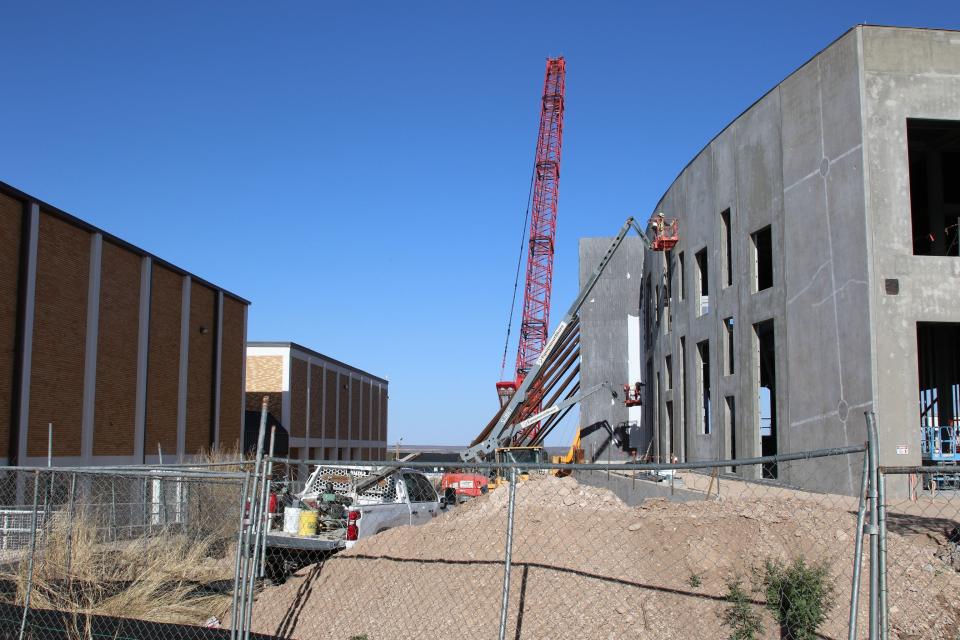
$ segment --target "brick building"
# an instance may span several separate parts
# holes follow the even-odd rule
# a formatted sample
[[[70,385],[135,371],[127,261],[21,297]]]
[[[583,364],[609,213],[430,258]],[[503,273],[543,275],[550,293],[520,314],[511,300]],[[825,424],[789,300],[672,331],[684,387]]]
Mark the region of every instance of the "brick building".
[[[387,419],[388,381],[296,344],[288,342],[250,342],[247,346],[246,375],[247,411],[259,411],[264,394],[270,397],[270,413],[289,433],[290,458],[304,460],[380,460],[385,458],[387,442]]]
[[[237,444],[243,419],[243,364],[248,302],[29,195],[0,182],[0,463],[28,465],[46,463],[49,423],[53,424],[53,454],[56,465],[155,462],[159,445],[166,456],[190,455],[218,443],[228,448]]]

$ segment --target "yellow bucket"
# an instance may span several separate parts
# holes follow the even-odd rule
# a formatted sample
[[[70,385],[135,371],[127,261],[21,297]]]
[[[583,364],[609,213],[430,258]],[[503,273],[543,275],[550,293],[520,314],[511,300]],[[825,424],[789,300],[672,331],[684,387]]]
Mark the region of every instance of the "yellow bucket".
[[[316,511],[303,510],[300,515],[299,528],[298,535],[305,536],[316,535],[317,529],[317,523],[318,515]]]

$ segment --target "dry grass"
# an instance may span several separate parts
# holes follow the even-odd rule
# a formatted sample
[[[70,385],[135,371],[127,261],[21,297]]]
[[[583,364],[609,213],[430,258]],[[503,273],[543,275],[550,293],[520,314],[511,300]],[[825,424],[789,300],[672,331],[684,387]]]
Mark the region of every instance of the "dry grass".
[[[62,512],[54,516],[37,550],[34,566],[31,607],[56,610],[78,614],[77,633],[84,638],[89,627],[87,616],[98,615],[139,619],[161,623],[203,624],[211,615],[223,620],[231,604],[231,595],[204,591],[204,585],[233,578],[233,558],[223,540],[208,536],[198,537],[167,530],[133,540],[106,543],[92,518],[80,511],[70,523]],[[27,560],[23,559],[16,571],[2,577],[17,585],[15,603],[23,605],[27,580]]]

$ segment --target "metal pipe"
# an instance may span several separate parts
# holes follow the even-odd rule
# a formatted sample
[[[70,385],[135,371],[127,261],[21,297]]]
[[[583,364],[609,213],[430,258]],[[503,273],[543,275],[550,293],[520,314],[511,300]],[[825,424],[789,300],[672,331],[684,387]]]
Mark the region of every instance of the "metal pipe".
[[[269,455],[265,460],[266,471],[265,473],[266,483],[263,487],[263,506],[262,504],[264,536],[269,532],[270,520],[269,506],[270,488],[270,484],[272,480],[273,461],[276,426],[272,426],[270,436]],[[265,574],[266,550],[265,537],[264,542],[261,547],[261,552],[259,566],[259,574],[262,579]]]
[[[239,520],[237,540],[237,548],[235,560],[234,577],[231,612],[231,640],[237,640],[238,626],[239,617],[238,613],[238,603],[241,586],[245,583],[244,576],[241,575],[241,559],[244,554],[242,552],[245,527],[245,512],[247,500],[247,494],[249,483],[249,475],[242,482]]]
[[[512,557],[512,548],[515,505],[515,496],[517,480],[517,467],[510,467],[510,483],[508,503],[508,515],[506,537],[503,591],[502,598],[499,631],[499,640],[505,640],[508,610]]]
[[[255,472],[252,492],[250,498],[250,533],[253,537],[253,546],[248,563],[248,571],[247,588],[245,594],[244,629],[244,639],[249,638],[252,615],[255,582],[257,571],[256,561],[259,555],[260,531],[260,508],[261,500],[258,491],[262,490],[262,486],[259,481],[261,475],[265,469],[263,462],[263,450],[268,412],[269,396],[264,396],[261,407],[261,415],[255,461]],[[244,552],[249,554],[249,546]]]
[[[68,527],[66,543],[67,548],[66,569],[68,584],[72,582],[71,572],[72,568],[72,538],[74,514],[76,479],[76,473],[71,474],[70,493],[68,497]]]
[[[34,564],[34,560],[36,548],[37,526],[37,517],[39,490],[39,471],[34,471],[35,479],[32,510],[31,515],[30,548],[24,606],[19,634],[19,640],[23,640],[25,633],[27,617],[29,611],[32,588]]]
[[[858,625],[858,609],[863,547],[863,531],[866,508],[866,499],[869,465],[869,458],[865,453],[863,461],[857,518],[853,574],[851,590],[848,631],[848,640],[856,640]]]
[[[710,460],[689,462],[651,463],[629,463],[617,464],[617,469],[624,471],[656,471],[674,469],[680,470],[711,469],[717,466],[744,466],[832,457],[866,452],[868,447],[864,445],[849,446],[749,458],[742,458],[719,461]],[[582,471],[606,470],[607,464],[579,464],[537,463],[524,465],[525,468],[542,469],[566,469]],[[434,462],[426,462],[413,460],[399,461],[390,460],[378,462],[378,466],[383,467],[422,469],[432,469],[438,465]],[[481,469],[485,470],[500,469],[509,470],[511,463],[499,462],[475,462],[459,461],[454,465],[459,469]],[[302,464],[313,465],[345,465],[345,461],[315,460],[303,460]]]
[[[886,554],[886,518],[885,495],[885,476],[881,473],[879,479],[878,511],[879,515],[879,584],[880,592],[879,599],[880,631],[882,640],[887,640],[888,636],[887,579]]]
[[[875,416],[872,412],[865,412],[868,430],[868,445],[870,468],[869,498],[870,502],[870,524],[869,528],[870,542],[870,595],[869,618],[869,640],[879,640],[879,561],[879,540],[878,536],[879,526],[879,517],[877,505],[878,493],[878,462],[877,439]]]

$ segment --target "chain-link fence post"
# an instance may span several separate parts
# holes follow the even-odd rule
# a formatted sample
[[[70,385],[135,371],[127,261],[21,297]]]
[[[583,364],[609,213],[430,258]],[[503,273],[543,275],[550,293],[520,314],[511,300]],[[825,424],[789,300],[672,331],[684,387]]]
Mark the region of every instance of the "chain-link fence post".
[[[23,640],[25,633],[27,618],[30,606],[30,601],[32,589],[34,560],[36,547],[37,527],[37,515],[39,492],[39,471],[34,471],[34,480],[35,478],[33,497],[31,516],[30,537],[30,553],[28,561],[27,580],[25,590],[24,606],[19,634],[19,640]]]
[[[242,559],[245,555],[244,550],[244,534],[246,527],[246,516],[245,511],[251,474],[247,473],[243,479],[241,491],[241,501],[239,507],[239,519],[235,560],[231,613],[231,640],[238,640],[240,617],[238,607],[242,593],[242,586],[245,582],[245,576],[242,572]]]
[[[880,595],[879,599],[880,631],[882,640],[887,640],[888,636],[887,584],[887,573],[886,552],[887,548],[886,527],[886,506],[885,476],[881,471],[878,475],[879,479],[879,494],[878,498],[879,514],[879,581]]]
[[[870,502],[870,585],[869,618],[869,640],[878,640],[879,634],[880,560],[879,555],[879,520],[878,497],[878,461],[877,438],[875,414],[869,410],[866,414],[868,437],[868,455],[870,466],[869,498]]]
[[[499,629],[499,640],[505,640],[508,613],[511,571],[515,505],[516,499],[517,471],[516,466],[511,466],[510,471],[508,506],[504,566],[503,590]]]
[[[863,543],[864,525],[866,513],[866,502],[869,466],[869,454],[864,454],[862,469],[855,538],[855,547],[853,573],[851,587],[848,634],[848,640],[856,640],[858,627],[859,596],[861,572],[863,553]]]

